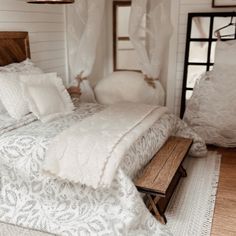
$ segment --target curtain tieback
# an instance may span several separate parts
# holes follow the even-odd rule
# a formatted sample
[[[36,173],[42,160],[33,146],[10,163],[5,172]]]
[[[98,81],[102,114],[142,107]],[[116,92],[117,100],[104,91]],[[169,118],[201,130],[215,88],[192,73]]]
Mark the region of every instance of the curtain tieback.
[[[78,83],[77,82],[77,86],[72,86],[69,88],[67,90],[71,96],[76,96],[74,95],[79,96],[81,95],[80,83],[82,82],[82,81],[87,79],[87,77],[82,78],[83,70],[80,74],[75,77],[75,79]]]
[[[156,87],[155,83],[155,79],[151,78],[146,75],[145,75],[144,79],[147,83],[148,85],[155,89]]]
[[[80,85],[80,84],[82,81],[87,79],[87,77],[82,77],[82,76],[84,72],[83,70],[81,73],[80,71],[80,75],[79,73],[75,78],[76,79],[78,83],[78,88]]]

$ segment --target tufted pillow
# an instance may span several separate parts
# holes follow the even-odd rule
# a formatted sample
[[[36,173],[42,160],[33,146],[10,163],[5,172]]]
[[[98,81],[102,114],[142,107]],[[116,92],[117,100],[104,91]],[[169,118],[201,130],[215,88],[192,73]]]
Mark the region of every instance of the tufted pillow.
[[[162,86],[159,81],[155,81],[156,88],[155,89],[149,85],[147,83],[144,79],[144,77],[141,73],[135,72],[129,72],[123,71],[121,72],[114,72],[105,78],[98,82],[95,88],[95,95],[98,102],[102,104],[113,104],[119,102],[123,102],[125,101],[139,103],[159,105],[164,105],[164,98],[165,94]]]
[[[62,79],[58,77],[56,73],[47,73],[49,74],[27,75],[21,75],[20,78],[22,82],[22,85],[24,97],[28,104],[30,109],[33,113],[39,119],[43,122],[47,122],[68,114],[74,111],[74,106],[68,93],[66,89],[63,84]]]

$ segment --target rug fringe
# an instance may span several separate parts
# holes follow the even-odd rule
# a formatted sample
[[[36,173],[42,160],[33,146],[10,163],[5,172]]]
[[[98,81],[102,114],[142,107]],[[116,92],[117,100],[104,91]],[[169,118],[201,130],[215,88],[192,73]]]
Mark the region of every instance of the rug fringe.
[[[210,236],[215,206],[218,185],[221,160],[221,156],[216,152],[209,151],[207,156],[204,158],[195,158],[191,157],[187,158],[184,164],[187,170],[188,176],[186,179],[182,179],[173,196],[168,207],[166,214],[168,221],[167,225],[175,236]],[[192,190],[198,190],[195,192]],[[195,189],[197,187],[200,189]]]
[[[208,203],[208,208],[204,217],[206,219],[204,223],[203,224],[202,232],[201,236],[209,236],[211,232],[212,225],[214,212],[215,210],[215,206],[216,198],[218,187],[220,173],[221,159],[222,155],[216,152],[210,151],[209,150],[208,155],[215,155],[216,160],[215,161],[214,176],[211,183],[212,188],[212,192],[209,198]],[[211,227],[211,228],[208,227],[210,223]]]

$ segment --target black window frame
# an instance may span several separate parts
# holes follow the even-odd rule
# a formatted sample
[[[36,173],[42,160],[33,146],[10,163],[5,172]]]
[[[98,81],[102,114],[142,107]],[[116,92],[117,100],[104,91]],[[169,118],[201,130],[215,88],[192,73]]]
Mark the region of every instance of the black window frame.
[[[192,91],[193,89],[194,88],[187,87],[188,71],[189,66],[206,66],[206,71],[209,71],[212,66],[215,64],[211,62],[211,57],[212,43],[217,41],[217,38],[214,37],[214,19],[218,17],[236,17],[236,12],[208,12],[204,13],[189,13],[188,16],[187,28],[186,41],[185,58],[184,67],[184,71],[182,89],[181,107],[180,112],[180,117],[182,118],[184,114],[186,106],[186,95],[187,91]],[[191,38],[191,35],[193,20],[194,17],[206,17],[210,19],[209,32],[208,38]],[[189,60],[190,46],[191,42],[208,42],[207,62],[190,62]],[[231,39],[222,39],[224,41],[229,40]],[[235,30],[235,35],[234,39],[236,39],[236,32]]]

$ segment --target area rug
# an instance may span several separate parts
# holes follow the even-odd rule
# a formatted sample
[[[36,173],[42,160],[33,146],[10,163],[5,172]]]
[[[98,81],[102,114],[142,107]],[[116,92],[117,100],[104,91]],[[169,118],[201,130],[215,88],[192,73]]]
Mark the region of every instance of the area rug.
[[[173,196],[169,204],[166,215],[168,221],[167,225],[172,231],[174,236],[209,236],[210,234],[214,210],[220,167],[220,155],[214,152],[209,152],[207,158],[194,158],[188,157],[184,164],[188,174],[188,177],[182,179]],[[6,224],[0,222],[0,236],[53,236],[49,234],[26,229]]]
[[[207,158],[198,158],[188,157],[184,164],[188,174],[187,178],[183,178],[177,188],[169,204],[166,214],[168,227],[170,228],[174,236],[210,236],[215,204],[220,168],[221,156],[215,152],[209,152]]]

